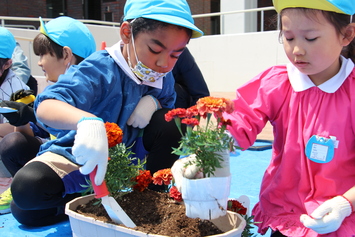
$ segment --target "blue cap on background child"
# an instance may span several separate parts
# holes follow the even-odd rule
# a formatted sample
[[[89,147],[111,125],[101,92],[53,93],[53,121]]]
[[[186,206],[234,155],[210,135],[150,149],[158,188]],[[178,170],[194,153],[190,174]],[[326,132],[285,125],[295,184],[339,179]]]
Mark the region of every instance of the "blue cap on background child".
[[[12,57],[13,52],[16,45],[16,43],[15,39],[13,35],[10,31],[3,27],[0,27],[0,58],[7,59],[11,59]]]
[[[350,15],[354,15],[355,13],[355,0],[273,0],[273,3],[277,12],[279,12],[284,9],[287,8],[292,8],[299,7],[315,9],[335,12]]]
[[[91,54],[96,51],[96,44],[92,34],[86,26],[81,22],[70,17],[62,16],[49,21],[45,24],[40,16],[40,32],[48,37],[53,41],[62,47],[67,46],[71,49],[73,53],[83,58],[87,57]]]
[[[124,20],[135,19],[141,17],[160,21],[175,25],[177,25],[193,30],[192,38],[197,38],[202,36],[203,32],[194,25],[194,21],[191,15],[191,12],[188,3],[184,0],[127,0],[124,9]]]

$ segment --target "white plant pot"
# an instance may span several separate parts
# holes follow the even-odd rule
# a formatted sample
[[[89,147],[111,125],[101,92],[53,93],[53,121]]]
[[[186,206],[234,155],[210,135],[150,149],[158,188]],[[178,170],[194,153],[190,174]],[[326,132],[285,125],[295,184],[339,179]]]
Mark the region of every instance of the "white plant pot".
[[[215,169],[213,177],[225,177],[230,175],[230,151],[227,149],[219,152],[215,152],[215,154],[218,154],[222,160],[220,163],[221,167],[222,168],[216,168],[216,171]]]
[[[193,218],[197,218],[209,220],[215,219],[219,217],[227,215],[227,207],[228,199],[230,192],[231,177],[230,175],[226,177],[214,177],[198,179],[188,179],[183,177],[181,188],[182,197],[184,201],[186,210],[186,216]]]
[[[69,217],[71,227],[73,235],[73,237],[103,237],[101,236],[110,237],[129,237],[133,236],[144,237],[157,237],[162,235],[149,234],[138,231],[122,226],[110,224],[102,221],[96,220],[94,218],[85,216],[76,212],[75,210],[79,205],[87,203],[94,198],[94,195],[87,195],[89,196],[80,197],[73,200],[67,203],[66,206],[65,212]],[[243,217],[236,213],[227,211],[227,215],[211,221],[219,228],[226,233],[215,235],[212,237],[240,237],[246,225],[246,222]]]

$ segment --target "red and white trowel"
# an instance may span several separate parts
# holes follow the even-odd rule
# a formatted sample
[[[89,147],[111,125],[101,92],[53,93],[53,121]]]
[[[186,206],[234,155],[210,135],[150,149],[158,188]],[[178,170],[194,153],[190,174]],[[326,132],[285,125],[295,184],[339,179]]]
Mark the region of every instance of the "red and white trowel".
[[[136,227],[136,225],[121,207],[113,197],[108,196],[109,194],[105,180],[101,185],[97,186],[94,180],[96,174],[97,168],[96,166],[94,170],[94,171],[90,173],[90,178],[95,194],[95,198],[101,198],[102,202],[103,205],[109,216],[115,223],[122,224],[128,227],[132,228]]]

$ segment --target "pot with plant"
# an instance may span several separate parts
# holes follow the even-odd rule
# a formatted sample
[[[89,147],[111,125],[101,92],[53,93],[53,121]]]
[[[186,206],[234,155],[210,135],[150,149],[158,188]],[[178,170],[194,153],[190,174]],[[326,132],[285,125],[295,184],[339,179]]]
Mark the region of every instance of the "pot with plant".
[[[230,212],[225,216],[211,221],[200,220],[199,218],[192,219],[184,215],[185,209],[181,194],[173,184],[173,177],[170,169],[160,170],[155,173],[151,176],[150,171],[144,169],[144,164],[139,161],[133,162],[136,159],[130,149],[125,146],[122,142],[122,131],[115,123],[105,123],[106,127],[109,147],[109,156],[108,166],[105,178],[106,183],[111,196],[115,198],[123,210],[136,225],[134,228],[128,228],[122,224],[116,225],[107,214],[105,210],[100,203],[100,199],[95,199],[95,195],[87,195],[73,200],[66,205],[66,214],[69,215],[73,236],[81,237],[88,236],[94,237],[105,236],[209,236],[241,236],[246,223],[242,216],[236,213]],[[147,189],[148,185],[152,183],[158,185],[164,185],[165,189],[160,193]],[[94,215],[94,211],[100,213]]]
[[[198,100],[195,106],[185,109],[178,108],[170,111],[165,115],[166,122],[174,120],[182,135],[182,139],[178,148],[173,148],[173,153],[185,157],[176,161],[172,168],[173,175],[178,189],[182,194],[186,209],[186,216],[193,218],[198,218],[210,220],[226,215],[228,198],[230,191],[231,176],[230,173],[229,157],[230,151],[234,149],[233,142],[233,138],[226,133],[226,127],[229,121],[225,121],[222,116],[223,113],[232,113],[234,109],[232,101],[224,98],[209,97],[205,97]],[[186,132],[182,133],[181,124],[186,124]]]

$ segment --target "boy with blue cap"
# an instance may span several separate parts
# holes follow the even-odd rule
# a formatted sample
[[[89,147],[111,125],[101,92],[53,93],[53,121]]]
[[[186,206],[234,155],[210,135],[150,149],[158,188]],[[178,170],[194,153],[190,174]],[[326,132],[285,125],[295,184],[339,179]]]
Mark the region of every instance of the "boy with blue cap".
[[[82,22],[67,16],[63,16],[51,20],[45,24],[40,17],[40,33],[33,39],[33,49],[35,54],[40,56],[38,64],[44,71],[47,81],[56,82],[60,74],[64,74],[71,65],[77,65],[96,50],[96,44],[93,36],[90,31]],[[11,124],[16,126],[16,131],[5,136],[0,142],[0,153],[4,164],[13,178],[19,169],[36,156],[42,143],[48,140],[49,134],[38,126],[36,124],[36,120],[32,107],[24,103],[20,103],[13,101],[1,101],[0,106],[14,108],[17,112],[4,114]],[[9,189],[0,195],[0,212],[5,213],[10,211],[10,204],[13,198]],[[23,93],[29,93],[27,90]]]
[[[127,146],[136,145],[134,152],[138,155],[147,153],[145,167],[153,173],[161,168],[169,168],[178,157],[172,154],[172,148],[177,146],[181,136],[174,123],[165,123],[164,114],[175,105],[174,79],[170,71],[191,38],[201,37],[203,33],[194,24],[188,4],[185,0],[128,0],[124,8],[125,19],[120,28],[121,41],[111,47],[94,53],[77,65],[70,67],[66,74],[60,76],[58,81],[38,96],[35,102],[36,117],[57,139],[43,144],[38,155],[17,172],[11,187],[14,200],[12,210],[14,217],[21,223],[29,225],[44,225],[43,220],[63,213],[64,204],[78,196],[87,184],[88,174],[97,168],[94,182],[99,185],[104,181],[108,159],[108,144],[104,122],[115,122],[123,129],[123,141]],[[42,176],[31,175],[40,171]],[[48,184],[49,189],[43,187],[42,183]]]
[[[274,139],[272,157],[261,184],[260,199],[253,209],[254,221],[258,223],[260,233],[265,234],[268,229],[272,229],[271,237],[288,236],[315,237],[319,236],[336,237],[355,236],[355,215],[354,211],[355,199],[355,148],[354,144],[355,116],[355,86],[354,51],[355,23],[351,23],[355,8],[355,0],[273,0],[275,8],[280,15],[281,37],[285,52],[290,62],[286,65],[274,66],[263,72],[237,90],[237,95],[234,103],[236,110],[230,115],[225,114],[225,119],[230,119],[232,124],[228,128],[240,147],[247,148],[255,142],[256,136],[268,121],[274,126]]]

